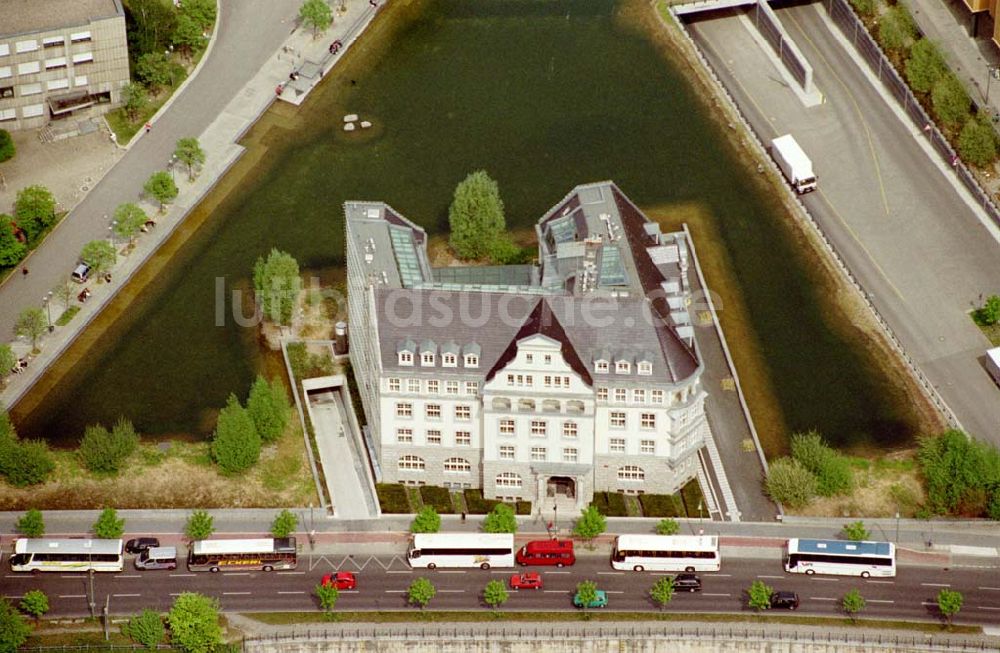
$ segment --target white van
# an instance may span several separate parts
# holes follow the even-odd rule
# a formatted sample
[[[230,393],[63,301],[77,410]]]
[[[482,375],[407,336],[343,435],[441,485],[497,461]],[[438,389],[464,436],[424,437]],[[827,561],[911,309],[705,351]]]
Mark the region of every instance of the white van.
[[[83,283],[87,282],[89,278],[89,274],[91,270],[90,266],[85,263],[79,263],[72,273],[71,276],[73,280],[79,283]]]
[[[151,547],[140,554],[135,560],[135,567],[139,570],[176,569],[177,565],[176,558],[176,547]]]

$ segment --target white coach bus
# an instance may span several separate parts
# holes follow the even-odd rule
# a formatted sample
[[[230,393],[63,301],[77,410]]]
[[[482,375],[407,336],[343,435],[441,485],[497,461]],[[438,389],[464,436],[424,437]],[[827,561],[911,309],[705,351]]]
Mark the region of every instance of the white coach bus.
[[[611,558],[612,567],[619,570],[650,571],[717,571],[722,567],[717,536],[671,536],[649,535],[621,535],[616,539]]]
[[[411,567],[434,569],[440,567],[466,568],[477,567],[485,570],[494,567],[513,567],[515,563],[514,556],[514,535],[509,533],[499,534],[471,533],[445,533],[441,534],[415,534],[407,551],[407,560]]]
[[[98,572],[122,572],[124,563],[123,542],[119,539],[90,539],[20,538],[15,541],[13,554],[9,558],[10,569],[14,572],[87,572],[91,570]]]
[[[896,576],[896,553],[894,544],[887,542],[859,542],[836,540],[822,540],[793,538],[788,540],[785,561],[785,570],[791,573],[848,575],[866,578],[871,576],[892,577]]]

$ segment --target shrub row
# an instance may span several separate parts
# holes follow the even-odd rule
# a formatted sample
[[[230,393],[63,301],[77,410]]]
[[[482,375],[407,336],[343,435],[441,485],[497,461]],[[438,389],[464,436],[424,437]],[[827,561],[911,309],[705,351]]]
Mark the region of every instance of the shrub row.
[[[450,491],[446,488],[435,486],[421,486],[419,490],[422,502],[426,506],[430,506],[434,508],[438,514],[452,514],[454,511]]]
[[[380,505],[381,511],[388,514],[403,514],[413,512],[409,504],[405,487],[399,484],[383,484],[376,485],[376,490]]]
[[[645,517],[682,517],[686,516],[681,500],[679,495],[642,494],[638,496]]]

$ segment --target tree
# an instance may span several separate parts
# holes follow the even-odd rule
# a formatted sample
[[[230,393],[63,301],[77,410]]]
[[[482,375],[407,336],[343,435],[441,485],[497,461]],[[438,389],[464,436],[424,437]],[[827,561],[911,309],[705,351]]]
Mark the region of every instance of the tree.
[[[426,505],[422,507],[411,523],[410,529],[411,533],[435,533],[439,531],[441,523],[441,519],[433,506]]]
[[[339,591],[334,584],[325,584],[321,583],[316,586],[314,591],[319,601],[321,607],[324,611],[329,619],[332,617],[332,613],[339,598]]]
[[[21,189],[16,195],[14,217],[17,224],[24,231],[29,242],[34,242],[44,230],[55,223],[56,215],[55,211],[56,205],[55,198],[48,189],[40,185],[33,185]]]
[[[664,518],[657,524],[656,529],[657,534],[662,535],[676,535],[679,531],[679,524],[674,518]]]
[[[45,312],[40,308],[34,307],[22,310],[15,324],[15,335],[27,338],[31,340],[33,350],[37,351],[37,342],[40,337],[48,331],[48,321]]]
[[[674,590],[674,585],[673,578],[669,576],[665,576],[658,579],[651,589],[650,594],[653,600],[664,610],[673,598]]]
[[[417,605],[422,611],[430,601],[436,594],[436,590],[431,581],[423,577],[415,579],[410,585],[407,594],[409,603]]]
[[[25,487],[45,482],[48,476],[53,470],[55,466],[52,460],[47,443],[41,440],[28,440],[22,441],[12,440],[0,446],[0,471],[6,478],[8,483],[16,487]]]
[[[479,259],[488,254],[491,244],[504,235],[505,229],[504,206],[500,197],[498,185],[485,171],[479,170],[468,175],[455,189],[453,201],[449,209],[450,243],[452,248],[461,259]]]
[[[793,434],[791,441],[792,458],[802,464],[805,469],[812,473],[816,480],[816,492],[823,496],[832,496],[848,493],[853,485],[853,476],[848,459],[831,448],[817,431]]]
[[[24,256],[27,250],[27,246],[17,238],[16,230],[12,217],[6,214],[0,213],[0,266],[5,267],[10,267],[16,265]]]
[[[122,88],[121,94],[123,107],[129,119],[133,121],[138,120],[140,114],[149,102],[148,95],[144,87],[135,82],[131,82]]]
[[[72,300],[74,295],[74,290],[67,277],[62,277],[61,281],[52,288],[53,296],[61,302],[66,310],[68,308]]]
[[[939,610],[950,627],[953,616],[959,612],[964,602],[964,598],[961,592],[945,589],[941,589],[938,594],[937,598],[937,602]]]
[[[879,42],[883,48],[889,51],[897,51],[904,50],[907,45],[917,34],[916,28],[912,18],[904,6],[900,5],[895,5],[883,13],[879,20],[877,36]]]
[[[128,457],[135,451],[140,439],[130,421],[120,417],[112,431],[108,431],[104,426],[96,425],[87,427],[77,451],[83,464],[90,471],[101,474],[114,474],[120,471]]]
[[[986,506],[982,505],[990,489],[1000,485],[1000,455],[996,450],[968,437],[963,431],[949,430],[938,436],[926,436],[919,439],[917,457],[927,493],[927,504],[930,510],[939,514],[954,512],[961,509],[978,517]]]
[[[773,589],[762,581],[756,579],[752,584],[748,590],[748,606],[758,611],[763,610],[768,610],[771,606],[771,596],[773,593]]]
[[[0,653],[15,653],[26,641],[31,631],[30,627],[22,615],[18,613],[7,597],[0,597]]]
[[[94,524],[92,529],[96,537],[102,539],[119,539],[124,534],[124,530],[125,519],[117,517],[117,511],[113,508],[108,507],[103,510]]]
[[[209,653],[222,644],[222,632],[219,622],[219,605],[215,599],[196,593],[183,593],[175,599],[167,618],[171,634],[171,643],[182,650],[191,653]]]
[[[991,326],[1000,323],[1000,295],[991,295],[985,301],[982,307],[976,310],[974,317],[982,324],[986,326]]]
[[[4,162],[13,158],[16,154],[16,146],[10,133],[6,130],[0,128],[0,163]]]
[[[774,461],[770,464],[765,483],[765,490],[772,499],[790,508],[799,508],[805,506],[815,496],[817,482],[815,476],[796,460],[786,457]]]
[[[172,43],[185,53],[189,57],[204,46],[206,40],[204,34],[204,30],[200,24],[192,17],[182,13],[177,19],[177,26],[171,39]]]
[[[258,376],[251,388],[247,402],[247,410],[263,443],[267,443],[275,441],[281,436],[288,423],[290,408],[285,390],[277,378],[270,385],[262,376]]]
[[[960,81],[950,72],[941,77],[932,87],[931,96],[933,109],[938,118],[949,127],[957,127],[965,121],[969,114],[970,100]]]
[[[844,595],[841,602],[844,610],[853,622],[855,621],[857,614],[864,610],[866,602],[857,589],[852,589]]]
[[[997,137],[991,125],[982,119],[970,117],[966,122],[959,135],[958,142],[958,149],[962,159],[978,167],[985,167],[991,164],[997,157]]]
[[[127,21],[128,50],[131,56],[136,57],[146,53],[165,50],[170,42],[170,38],[176,26],[176,13],[170,5],[159,0],[130,0],[124,4]]]
[[[34,617],[36,623],[50,608],[47,596],[42,590],[30,590],[23,595],[19,606],[22,611]]]
[[[6,378],[11,372],[17,361],[17,357],[14,353],[10,345],[6,343],[2,343],[0,346],[0,379]]]
[[[159,213],[163,213],[165,209],[165,205],[173,201],[178,196],[178,189],[170,174],[165,171],[157,171],[152,174],[143,186],[145,193],[159,202]]]
[[[253,280],[257,303],[265,318],[282,325],[289,325],[302,285],[297,261],[290,254],[273,248],[266,259],[258,257],[253,270]]]
[[[225,407],[220,412],[211,448],[213,458],[225,472],[233,474],[248,469],[258,461],[261,449],[261,439],[247,410],[241,406],[235,394],[231,394]]]
[[[574,525],[573,531],[576,536],[584,538],[588,540],[592,540],[601,534],[606,530],[606,518],[599,512],[595,506],[591,505],[581,511],[581,515]]]
[[[80,259],[85,263],[90,266],[95,274],[101,274],[110,270],[116,262],[117,257],[117,253],[114,246],[106,240],[100,239],[98,240],[93,240],[85,244],[80,254]]]
[[[194,170],[196,166],[200,167],[205,161],[206,157],[205,153],[200,146],[198,139],[193,137],[181,138],[177,142],[174,154],[180,162],[186,165],[189,171],[189,181],[193,181],[195,177]]]
[[[131,243],[149,218],[140,206],[134,203],[125,203],[118,206],[114,213],[114,228],[115,234],[123,238],[127,238]]]
[[[319,34],[329,28],[333,21],[332,11],[327,3],[323,0],[304,0],[299,10],[299,17],[302,25],[313,30],[314,38],[318,38]]]
[[[172,81],[172,64],[165,53],[161,51],[156,51],[143,54],[138,57],[135,68],[136,77],[142,81],[146,86],[152,89],[170,85]]]
[[[15,527],[17,532],[28,538],[39,538],[44,536],[45,528],[44,519],[41,511],[34,509],[28,509],[18,520]]]
[[[272,535],[276,538],[284,538],[289,536],[294,533],[298,526],[298,518],[294,513],[284,508],[275,518],[272,523],[271,530]]]
[[[580,607],[586,610],[588,606],[596,602],[598,598],[596,582],[586,580],[577,584],[575,598]]]
[[[213,517],[203,510],[195,510],[189,517],[186,523],[185,530],[186,535],[191,541],[205,539],[211,536],[215,531]]]
[[[162,617],[158,612],[146,608],[139,614],[131,618],[124,629],[127,636],[133,640],[151,650],[156,649],[158,645],[164,641],[166,632]]]
[[[204,30],[211,28],[216,18],[216,3],[212,0],[185,0],[181,6],[181,14],[189,17],[195,22]]]
[[[496,612],[509,598],[509,594],[505,585],[502,581],[494,579],[488,582],[484,588],[483,593],[484,602]]]
[[[518,526],[514,510],[511,506],[503,503],[499,503],[494,506],[492,511],[485,517],[483,525],[483,530],[488,533],[516,533]]]
[[[910,48],[910,55],[905,64],[906,77],[913,90],[924,93],[929,93],[937,81],[948,71],[948,67],[937,46],[926,38],[921,38]]]
[[[865,541],[871,538],[869,530],[865,528],[863,521],[857,521],[843,525],[842,534],[849,540],[854,541]]]

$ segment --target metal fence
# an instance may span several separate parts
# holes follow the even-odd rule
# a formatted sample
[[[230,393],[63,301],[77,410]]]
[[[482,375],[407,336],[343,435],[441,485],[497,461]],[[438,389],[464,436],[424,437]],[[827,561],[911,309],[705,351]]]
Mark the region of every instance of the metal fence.
[[[961,162],[953,148],[924,109],[850,6],[847,0],[824,0],[824,4],[832,20],[854,46],[876,76],[893,96],[914,124],[923,130],[933,148],[944,160],[955,168],[956,175],[978,204],[996,224],[1000,226],[1000,210],[967,167]]]
[[[843,646],[867,646],[898,651],[928,651],[969,652],[996,651],[996,644],[985,638],[965,638],[925,633],[907,634],[858,631],[832,631],[828,629],[812,629],[774,624],[763,626],[692,625],[667,622],[641,622],[622,624],[607,624],[580,622],[568,624],[556,622],[522,624],[512,623],[501,624],[477,622],[472,623],[424,624],[350,624],[303,629],[292,629],[282,633],[248,636],[244,638],[244,650],[269,649],[282,644],[298,644],[381,640],[386,641],[432,641],[437,640],[499,642],[570,642],[590,640],[660,640],[726,643],[767,642],[806,645]]]
[[[754,5],[753,16],[754,23],[760,33],[783,62],[786,68],[804,90],[810,91],[812,72],[811,67],[799,53],[792,42],[786,39],[777,18],[765,0]]]

